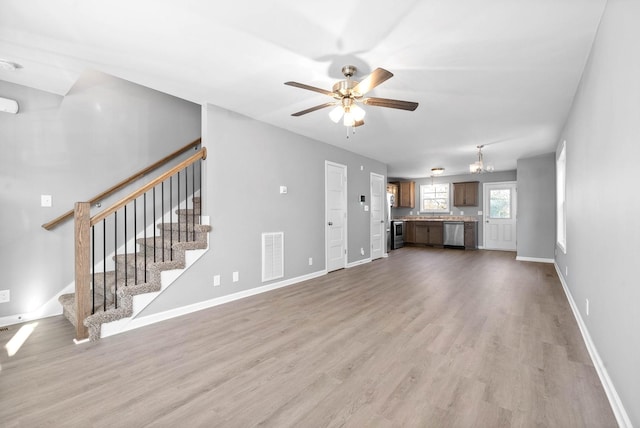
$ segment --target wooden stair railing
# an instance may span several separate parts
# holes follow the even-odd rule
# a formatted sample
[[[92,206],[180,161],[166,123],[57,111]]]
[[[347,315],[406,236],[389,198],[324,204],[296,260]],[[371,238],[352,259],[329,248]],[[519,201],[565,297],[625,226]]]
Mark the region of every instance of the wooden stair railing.
[[[93,313],[95,306],[91,300],[91,273],[95,260],[92,261],[92,241],[91,232],[92,228],[124,207],[126,212],[126,206],[141,196],[146,197],[146,193],[153,190],[166,181],[177,175],[179,184],[180,171],[185,170],[185,176],[187,168],[199,161],[206,159],[207,151],[204,147],[196,153],[178,164],[151,181],[92,217],[90,211],[92,202],[77,202],[72,212],[75,220],[75,288],[76,340],[82,340],[88,338],[88,329],[83,323],[84,319]],[[192,227],[195,234],[195,219]],[[154,225],[157,219],[153,218]],[[146,224],[142,227],[150,226]],[[195,192],[195,183],[193,188]]]
[[[143,178],[144,176],[162,166],[184,153],[201,144],[201,139],[199,138],[190,143],[134,174],[88,200],[90,206],[100,201],[116,192],[139,179]],[[46,223],[41,226],[47,230],[51,230],[63,222],[73,217],[74,215],[74,209],[72,209],[47,223]]]

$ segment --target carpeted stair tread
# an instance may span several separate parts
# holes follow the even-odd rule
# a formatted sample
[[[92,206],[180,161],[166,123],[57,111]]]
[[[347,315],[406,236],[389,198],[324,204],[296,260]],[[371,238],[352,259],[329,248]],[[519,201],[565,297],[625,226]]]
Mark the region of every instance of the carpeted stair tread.
[[[186,250],[206,249],[208,244],[207,233],[211,231],[211,226],[200,224],[200,197],[194,197],[192,208],[176,209],[178,223],[157,223],[159,235],[136,239],[138,248],[136,253],[119,254],[113,257],[116,269],[106,272],[98,271],[91,278],[95,303],[94,313],[86,318],[83,323],[88,328],[90,341],[99,340],[102,323],[115,321],[133,315],[133,296],[151,292],[156,292],[162,289],[160,272],[168,270],[185,268],[185,254]],[[76,325],[75,306],[75,293],[60,295],[59,301],[62,305],[64,314],[74,326]],[[118,283],[117,290],[117,298],[118,308],[115,308],[114,301],[116,278]],[[104,308],[105,287],[107,311]]]

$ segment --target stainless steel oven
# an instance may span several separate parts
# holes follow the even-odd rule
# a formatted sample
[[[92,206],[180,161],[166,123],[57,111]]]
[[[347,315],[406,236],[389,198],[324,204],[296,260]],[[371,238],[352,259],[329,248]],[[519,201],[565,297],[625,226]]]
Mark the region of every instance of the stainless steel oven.
[[[393,220],[391,223],[391,231],[392,237],[391,241],[392,245],[392,249],[402,248],[404,244],[404,233],[405,229],[404,225],[404,221],[400,220]]]

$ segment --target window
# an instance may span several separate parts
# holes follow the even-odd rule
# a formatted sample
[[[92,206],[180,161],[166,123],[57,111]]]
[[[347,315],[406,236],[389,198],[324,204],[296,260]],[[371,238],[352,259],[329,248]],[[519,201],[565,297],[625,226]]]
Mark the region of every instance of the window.
[[[420,185],[420,199],[421,203],[420,208],[420,212],[449,212],[449,183],[442,183],[442,184]]]
[[[556,191],[557,203],[557,218],[556,222],[557,226],[557,244],[565,254],[566,252],[566,141],[563,141],[561,148],[556,161],[556,183],[557,187]]]
[[[489,192],[489,218],[494,219],[511,219],[511,189],[491,189]]]

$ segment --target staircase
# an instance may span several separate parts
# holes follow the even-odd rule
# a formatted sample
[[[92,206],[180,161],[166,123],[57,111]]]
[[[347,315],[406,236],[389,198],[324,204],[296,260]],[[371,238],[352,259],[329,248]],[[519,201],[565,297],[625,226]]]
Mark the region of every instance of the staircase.
[[[102,324],[133,316],[133,299],[136,295],[161,291],[163,287],[161,276],[162,271],[186,268],[185,257],[186,251],[207,248],[208,242],[207,238],[211,227],[200,223],[201,203],[200,198],[193,196],[192,201],[192,209],[176,209],[177,222],[155,224],[159,232],[150,237],[136,239],[137,247],[136,254],[119,254],[113,258],[115,269],[107,272],[99,271],[91,276],[91,303],[92,313],[82,321],[88,329],[90,341],[95,341],[100,338]],[[59,301],[63,307],[63,313],[73,325],[77,327],[76,303],[76,292],[59,296]]]

